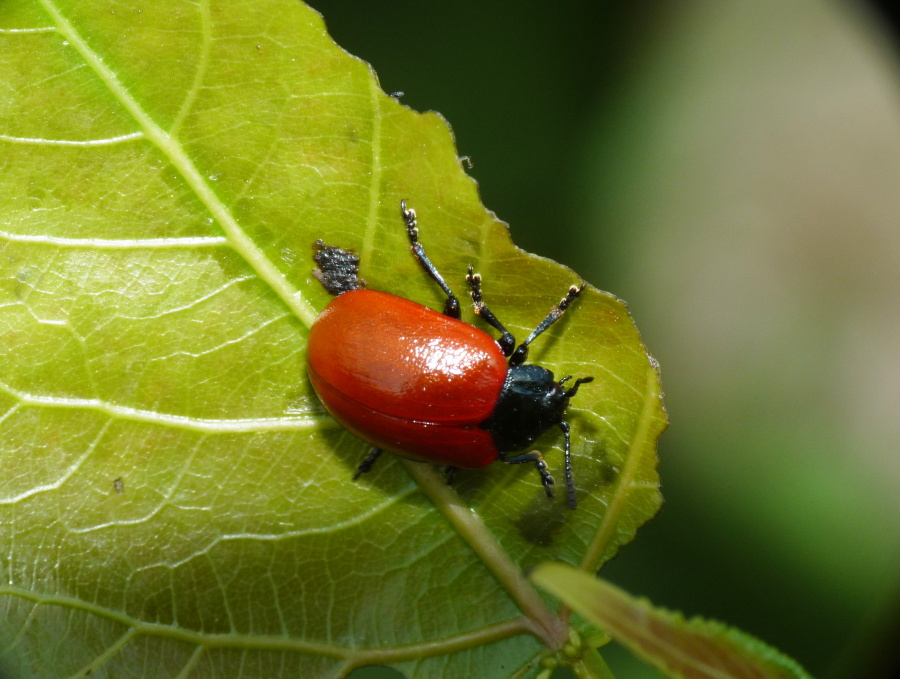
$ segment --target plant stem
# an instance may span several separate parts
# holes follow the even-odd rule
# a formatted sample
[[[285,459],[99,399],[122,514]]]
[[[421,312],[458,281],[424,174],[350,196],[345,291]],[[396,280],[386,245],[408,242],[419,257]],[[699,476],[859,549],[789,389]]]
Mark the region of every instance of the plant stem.
[[[464,504],[456,492],[452,490],[431,465],[405,460],[403,461],[409,473],[493,574],[533,625],[532,633],[540,639],[550,650],[560,650],[567,640],[567,626],[552,613],[534,588],[527,580],[519,567],[514,564],[484,524],[479,514]]]

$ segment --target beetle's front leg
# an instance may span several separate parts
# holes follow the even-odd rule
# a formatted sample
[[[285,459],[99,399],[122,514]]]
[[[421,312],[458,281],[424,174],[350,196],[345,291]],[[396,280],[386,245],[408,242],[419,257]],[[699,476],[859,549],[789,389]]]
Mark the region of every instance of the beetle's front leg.
[[[500,453],[500,458],[504,463],[511,464],[517,464],[534,463],[536,468],[540,475],[546,493],[549,498],[554,497],[551,487],[555,483],[553,478],[547,470],[547,466],[540,452],[536,451],[526,453],[507,458],[503,453]]]

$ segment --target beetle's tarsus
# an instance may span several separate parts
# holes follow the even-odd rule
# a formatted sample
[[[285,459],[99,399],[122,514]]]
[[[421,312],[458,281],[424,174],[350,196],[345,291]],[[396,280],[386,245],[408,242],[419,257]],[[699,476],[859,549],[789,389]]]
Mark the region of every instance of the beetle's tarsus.
[[[352,477],[354,480],[358,479],[361,475],[369,472],[376,461],[382,454],[383,450],[379,448],[372,448],[366,458],[357,466],[357,470]]]

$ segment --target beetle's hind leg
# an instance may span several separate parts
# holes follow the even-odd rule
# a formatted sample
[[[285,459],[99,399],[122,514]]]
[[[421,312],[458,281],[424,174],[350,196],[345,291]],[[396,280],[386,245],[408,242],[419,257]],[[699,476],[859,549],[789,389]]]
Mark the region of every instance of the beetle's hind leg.
[[[541,480],[548,498],[553,498],[554,496],[551,488],[555,483],[553,478],[547,470],[547,466],[540,452],[536,451],[526,453],[507,458],[503,453],[500,453],[500,458],[504,463],[511,464],[517,464],[534,463],[537,470],[541,476]]]
[[[457,319],[461,319],[461,311],[459,302],[447,283],[427,256],[423,247],[418,240],[418,231],[415,210],[407,207],[405,199],[400,201],[401,213],[406,225],[412,252],[427,273],[439,286],[447,296],[443,312],[447,316]]]
[[[352,477],[354,481],[359,478],[362,474],[369,472],[374,464],[381,455],[383,450],[374,446],[365,459],[357,465],[357,470]]]

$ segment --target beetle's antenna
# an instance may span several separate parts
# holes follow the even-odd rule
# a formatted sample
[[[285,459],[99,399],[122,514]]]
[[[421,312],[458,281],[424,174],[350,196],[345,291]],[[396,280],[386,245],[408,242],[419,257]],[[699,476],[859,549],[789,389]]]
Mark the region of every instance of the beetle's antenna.
[[[509,360],[509,365],[518,365],[524,362],[527,357],[528,351],[528,345],[557,321],[561,318],[564,313],[579,296],[586,286],[583,282],[580,286],[572,285],[569,290],[566,296],[552,309],[548,315],[516,349],[513,353]]]
[[[595,377],[589,376],[588,377],[578,378],[572,387],[565,392],[565,397],[570,398],[578,392],[580,385],[594,381]],[[567,380],[571,379],[571,375],[559,380],[558,384],[562,386]]]

